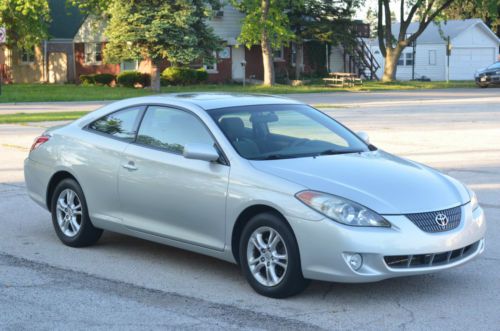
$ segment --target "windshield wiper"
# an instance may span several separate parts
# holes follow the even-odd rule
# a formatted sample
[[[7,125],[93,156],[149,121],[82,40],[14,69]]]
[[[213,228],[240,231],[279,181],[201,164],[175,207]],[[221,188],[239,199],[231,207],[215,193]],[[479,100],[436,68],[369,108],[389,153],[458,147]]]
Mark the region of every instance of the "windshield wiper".
[[[331,155],[347,154],[354,153],[359,153],[363,151],[361,150],[342,150],[328,149],[317,154],[314,156]]]
[[[296,158],[309,156],[310,155],[298,154],[269,154],[271,155],[267,155],[259,157],[252,158],[252,160],[274,160],[283,159]]]

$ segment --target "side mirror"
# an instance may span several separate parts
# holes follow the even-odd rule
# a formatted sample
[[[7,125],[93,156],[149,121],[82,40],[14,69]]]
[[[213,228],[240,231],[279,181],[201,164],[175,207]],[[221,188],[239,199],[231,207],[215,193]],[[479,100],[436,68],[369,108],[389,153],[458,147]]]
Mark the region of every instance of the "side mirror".
[[[194,159],[212,162],[218,160],[220,156],[218,152],[215,147],[209,144],[197,143],[189,143],[184,146],[183,156],[188,159]]]
[[[362,139],[367,145],[370,145],[370,140],[369,135],[365,132],[361,131],[356,133],[358,137]]]

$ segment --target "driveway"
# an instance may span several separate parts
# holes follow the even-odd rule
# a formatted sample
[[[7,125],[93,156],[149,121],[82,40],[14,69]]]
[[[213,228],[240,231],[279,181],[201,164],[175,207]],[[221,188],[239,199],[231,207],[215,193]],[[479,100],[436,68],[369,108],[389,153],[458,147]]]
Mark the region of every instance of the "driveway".
[[[246,283],[236,266],[210,258],[168,247],[107,232],[95,247],[76,249],[61,245],[52,228],[49,214],[28,199],[23,183],[22,162],[35,135],[43,131],[44,124],[22,126],[0,125],[0,329],[31,328],[35,325],[47,329],[135,329],[139,328],[260,329],[295,329],[442,330],[500,330],[500,240],[500,117],[500,105],[497,95],[486,90],[472,90],[464,99],[478,98],[476,102],[456,102],[461,95],[448,91],[420,100],[417,93],[409,97],[413,102],[402,104],[389,92],[346,107],[325,111],[355,130],[368,131],[375,146],[437,168],[463,181],[476,191],[489,219],[486,250],[480,258],[459,268],[436,274],[395,279],[369,284],[336,284],[315,282],[301,295],[285,300],[268,299],[255,294]]]

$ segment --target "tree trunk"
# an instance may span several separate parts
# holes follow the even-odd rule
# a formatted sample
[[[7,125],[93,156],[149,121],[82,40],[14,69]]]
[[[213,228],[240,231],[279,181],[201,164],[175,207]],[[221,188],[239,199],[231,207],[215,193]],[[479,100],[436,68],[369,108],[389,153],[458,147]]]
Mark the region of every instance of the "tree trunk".
[[[295,69],[295,78],[296,80],[300,80],[302,70],[303,56],[303,46],[301,42],[300,44],[296,44],[296,50]]]
[[[391,82],[395,80],[396,78],[397,67],[397,63],[402,51],[402,47],[398,46],[394,48],[388,48],[386,49],[386,53],[384,67],[384,71],[382,79],[383,82]]]
[[[160,68],[161,64],[161,60],[155,59],[156,60],[152,60],[151,75],[151,89],[156,92],[160,92],[161,84],[161,79],[160,81],[161,75]]]
[[[264,76],[264,80],[263,84],[266,86],[272,86],[275,82],[275,75],[274,70],[273,55],[271,45],[269,39],[267,30],[264,27],[261,34],[261,45],[263,62]],[[261,17],[262,22],[267,21],[270,4],[270,0],[262,0],[261,5],[262,16]]]

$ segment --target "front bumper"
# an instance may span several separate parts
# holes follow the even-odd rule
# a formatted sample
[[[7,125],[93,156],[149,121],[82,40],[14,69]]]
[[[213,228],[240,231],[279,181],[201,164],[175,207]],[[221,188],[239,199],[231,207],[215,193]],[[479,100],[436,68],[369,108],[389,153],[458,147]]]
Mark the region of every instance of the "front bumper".
[[[479,86],[495,85],[500,84],[500,75],[494,74],[492,75],[488,75],[476,76],[475,79],[475,83]]]
[[[423,274],[451,268],[468,262],[483,252],[485,247],[484,238],[486,227],[484,213],[480,206],[473,213],[469,203],[462,207],[462,214],[460,224],[457,228],[449,231],[436,233],[427,233],[420,229],[404,216],[400,215],[384,216],[393,226],[388,228],[351,227],[343,225],[328,219],[324,219],[320,221],[311,221],[294,218],[289,219],[297,239],[301,256],[302,271],[305,278],[327,281],[344,282],[371,282],[393,277]],[[384,257],[433,255],[442,257],[442,253],[448,253],[451,258],[424,265],[420,263],[411,263],[406,267],[390,267],[385,261]],[[361,268],[355,270],[348,264],[350,257],[354,254],[361,254],[363,262]],[[462,248],[470,247],[461,256]]]

